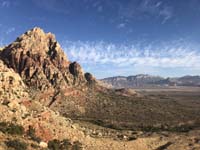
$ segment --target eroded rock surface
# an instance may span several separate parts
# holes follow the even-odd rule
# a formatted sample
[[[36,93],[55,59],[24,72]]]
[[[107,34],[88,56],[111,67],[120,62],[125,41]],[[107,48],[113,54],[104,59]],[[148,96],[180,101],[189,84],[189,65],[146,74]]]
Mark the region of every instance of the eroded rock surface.
[[[0,101],[2,102],[16,100],[21,98],[25,98],[29,96],[28,95],[25,84],[23,82],[20,76],[11,69],[7,68],[7,67],[0,59]]]
[[[38,28],[34,28],[17,38],[15,42],[4,48],[0,56],[7,66],[13,68],[15,72],[19,73],[22,78],[27,85],[33,88],[38,89],[44,91],[52,88],[55,89],[64,88],[75,85],[85,84],[86,82],[83,71],[80,65],[76,62],[72,63],[69,61],[52,33],[45,33],[42,29]]]

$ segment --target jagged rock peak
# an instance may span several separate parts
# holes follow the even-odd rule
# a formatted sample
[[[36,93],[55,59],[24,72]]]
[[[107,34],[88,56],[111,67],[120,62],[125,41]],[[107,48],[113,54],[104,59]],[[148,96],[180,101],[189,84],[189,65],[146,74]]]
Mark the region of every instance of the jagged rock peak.
[[[60,45],[56,40],[55,35],[51,33],[46,33],[40,28],[36,27],[26,32],[16,39],[16,41],[9,45],[8,48],[11,49],[12,47],[12,51],[19,50],[17,51],[21,51],[23,50],[24,54],[26,52],[34,54],[39,54],[43,56],[47,56],[47,54],[52,55],[56,53],[62,55],[63,59],[67,60],[67,58],[64,53]],[[16,49],[20,47],[21,49]]]
[[[78,85],[81,84],[85,84],[86,82],[83,71],[81,67],[78,63],[71,63],[67,58],[64,52],[56,40],[55,36],[51,33],[46,33],[40,28],[36,27],[26,32],[16,39],[16,41],[5,47],[1,53],[1,58],[8,67],[13,68],[15,72],[19,73],[22,78],[27,85],[41,90],[44,89],[49,89],[50,87],[56,89],[61,87],[65,88],[68,86]]]

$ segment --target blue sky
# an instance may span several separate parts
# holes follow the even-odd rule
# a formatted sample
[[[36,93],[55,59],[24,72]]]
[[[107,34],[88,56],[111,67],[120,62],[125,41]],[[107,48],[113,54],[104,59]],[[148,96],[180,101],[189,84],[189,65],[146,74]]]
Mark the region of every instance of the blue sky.
[[[36,26],[43,28],[47,32],[51,32],[55,34],[62,47],[71,61],[77,61],[83,66],[84,70],[92,73],[98,78],[120,75],[125,75],[125,76],[143,73],[155,75],[167,76],[200,75],[200,0],[107,0],[0,0],[0,46],[6,45],[14,41],[16,37],[28,30]]]

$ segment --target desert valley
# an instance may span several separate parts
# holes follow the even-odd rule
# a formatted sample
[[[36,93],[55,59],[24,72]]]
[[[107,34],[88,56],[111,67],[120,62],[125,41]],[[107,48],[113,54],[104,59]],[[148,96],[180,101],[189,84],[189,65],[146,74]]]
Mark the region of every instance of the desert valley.
[[[67,57],[56,39],[54,34],[50,33],[45,33],[41,28],[35,27],[18,37],[15,41],[1,49],[0,54],[0,150],[12,149],[17,150],[33,149],[44,150],[48,149],[53,150],[76,150],[80,149],[91,150],[200,150],[200,96],[199,77],[189,78],[169,79],[165,79],[161,77],[153,77],[146,75],[139,75],[131,78],[121,77],[116,77],[98,80],[90,73],[85,73],[78,62],[71,62]]]
[[[200,150],[200,23],[200,0],[0,0],[0,150]]]

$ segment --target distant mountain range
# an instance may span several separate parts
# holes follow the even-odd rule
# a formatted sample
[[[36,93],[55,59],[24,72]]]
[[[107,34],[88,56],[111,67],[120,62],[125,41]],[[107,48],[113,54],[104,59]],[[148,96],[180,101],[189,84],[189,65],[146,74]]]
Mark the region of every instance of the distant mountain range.
[[[137,75],[125,77],[126,76],[120,76],[105,78],[100,81],[102,81],[113,86],[115,88],[128,88],[147,87],[159,87],[166,86],[164,87],[173,86],[196,86],[200,87],[200,76],[186,76],[174,78],[166,78],[158,76],[154,76],[146,74],[139,74]]]

